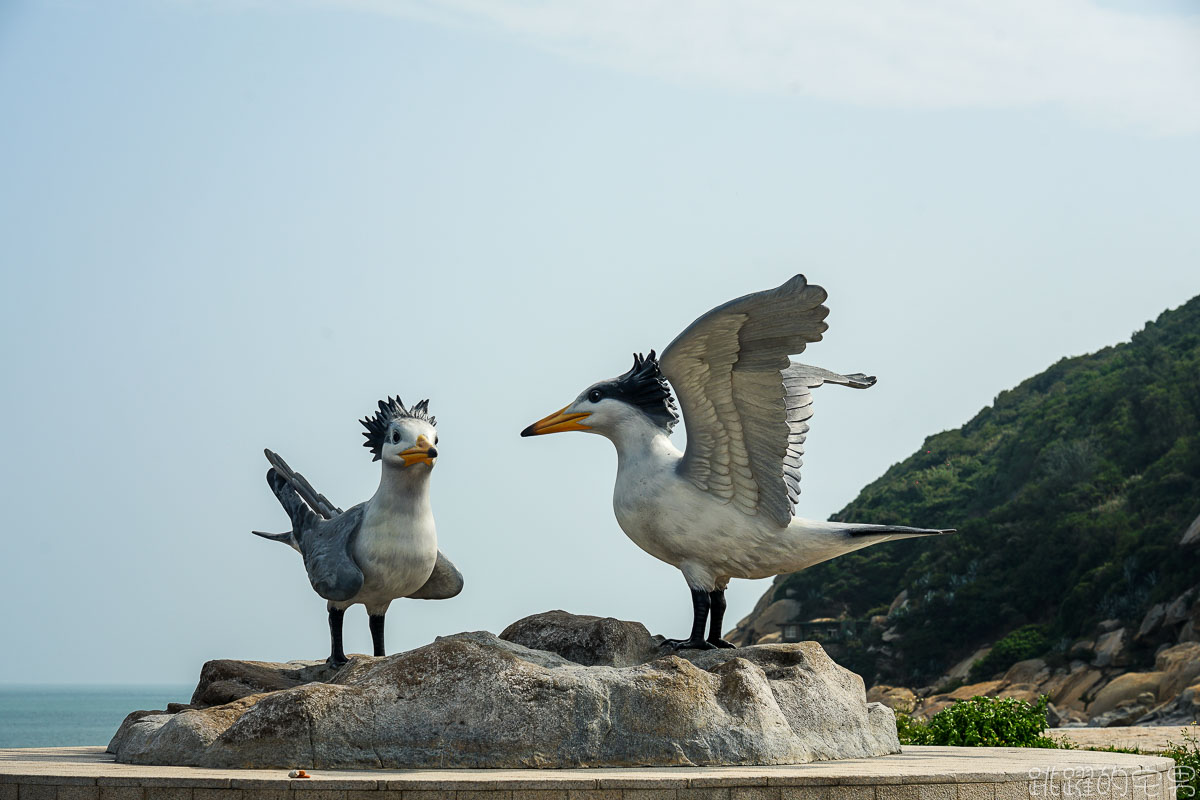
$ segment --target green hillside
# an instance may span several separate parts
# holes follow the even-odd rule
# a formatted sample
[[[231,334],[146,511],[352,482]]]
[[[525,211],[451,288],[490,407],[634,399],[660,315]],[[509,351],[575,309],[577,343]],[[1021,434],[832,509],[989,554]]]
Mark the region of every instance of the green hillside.
[[[1052,659],[1105,618],[1120,618],[1136,626],[1148,607],[1200,582],[1200,558],[1186,556],[1177,544],[1184,528],[1200,511],[1200,297],[1160,316],[1125,343],[1088,355],[1064,360],[1003,394],[961,428],[929,437],[919,451],[869,485],[833,519],[957,528],[958,536],[888,544],[851,554],[785,578],[774,586],[775,596],[800,600],[805,618],[845,615],[857,619],[884,612],[901,588],[909,591],[909,607],[890,621],[901,636],[881,655],[879,640],[854,643],[841,659],[871,682],[918,684],[932,680],[978,646],[1025,625],[1037,625],[1034,647]]]

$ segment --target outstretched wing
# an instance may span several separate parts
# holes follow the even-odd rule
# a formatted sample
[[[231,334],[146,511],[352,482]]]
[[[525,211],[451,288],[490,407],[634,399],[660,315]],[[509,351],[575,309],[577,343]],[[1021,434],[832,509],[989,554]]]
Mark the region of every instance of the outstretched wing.
[[[868,388],[876,383],[876,378],[859,373],[843,375],[814,366],[792,362],[782,373],[789,430],[787,453],[782,462],[783,475],[787,488],[790,503],[794,505],[800,496],[800,472],[804,445],[809,428],[808,421],[813,416],[813,401],[812,390],[826,383],[832,383],[862,389]]]
[[[733,300],[701,316],[669,345],[660,359],[661,369],[677,393],[686,426],[687,448],[679,468],[681,474],[701,489],[736,506],[747,515],[763,515],[783,527],[790,521],[799,492],[799,468],[811,410],[811,387],[834,377],[850,386],[866,381],[865,376],[842,376],[797,365],[795,370],[788,356],[802,352],[808,343],[820,340],[826,328],[825,290],[808,284],[803,275],[796,275],[779,287]]]
[[[310,508],[325,519],[330,519],[344,512],[332,504],[321,494],[299,473],[294,471],[279,455],[268,449],[264,449],[264,453],[268,461],[276,470],[292,487]]]

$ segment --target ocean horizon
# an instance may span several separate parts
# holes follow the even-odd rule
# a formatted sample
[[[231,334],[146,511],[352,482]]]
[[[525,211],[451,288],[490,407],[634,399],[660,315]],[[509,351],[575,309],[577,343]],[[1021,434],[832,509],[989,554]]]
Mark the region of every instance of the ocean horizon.
[[[195,686],[187,684],[101,685],[59,685],[9,684],[0,686],[0,748],[90,746],[107,744],[127,714],[132,711],[146,709],[164,709],[169,702],[187,703]]]

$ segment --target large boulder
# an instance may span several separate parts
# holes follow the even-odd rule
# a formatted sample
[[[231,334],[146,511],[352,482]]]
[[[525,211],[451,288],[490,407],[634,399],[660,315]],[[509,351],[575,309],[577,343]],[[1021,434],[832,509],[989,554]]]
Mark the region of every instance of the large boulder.
[[[1050,673],[1044,660],[1036,658],[1017,662],[1012,665],[1004,675],[1002,680],[1009,684],[1038,684],[1048,679]]]
[[[896,711],[903,713],[912,713],[917,705],[917,697],[910,689],[903,687],[894,687],[886,685],[877,685],[867,691],[867,702],[879,702]]]
[[[554,653],[570,661],[587,666],[603,665],[623,667],[640,664],[659,656],[662,651],[662,637],[653,638],[641,623],[583,615],[573,615],[565,611],[557,610],[527,617],[510,625],[501,633],[499,638],[533,649]]]
[[[1165,702],[1175,697],[1185,689],[1200,680],[1200,643],[1188,642],[1165,649],[1156,656],[1155,670],[1163,673],[1163,679],[1159,686],[1157,696],[1158,702]]]
[[[480,632],[443,637],[424,647],[384,658],[356,657],[334,676],[322,677],[315,665],[268,665],[249,661],[241,678],[234,661],[206,669],[206,675],[220,675],[201,696],[220,683],[251,687],[292,677],[312,668],[313,682],[241,696],[225,704],[127,720],[110,746],[118,762],[229,768],[481,768],[787,764],[898,753],[894,713],[880,703],[867,703],[862,678],[835,664],[815,642],[676,653],[666,648],[647,649],[648,635],[640,624],[552,613],[516,622],[504,634],[572,654],[572,658]],[[588,654],[571,644],[572,636],[597,644],[597,654]]]
[[[323,661],[295,661],[282,664],[267,662],[228,660],[212,660],[203,665],[198,684],[192,696],[190,704],[193,708],[204,708],[228,703],[251,695],[291,688],[307,683],[331,681],[338,671]]]
[[[1124,651],[1126,643],[1126,628],[1118,628],[1104,633],[1097,638],[1092,661],[1093,666],[1102,668],[1123,665],[1128,660]]]
[[[1150,693],[1151,706],[1165,673],[1155,671],[1146,673],[1129,672],[1118,676],[1101,689],[1087,708],[1088,714],[1093,718],[1116,708],[1123,703],[1136,700],[1144,693]]]
[[[1055,692],[1051,693],[1051,701],[1060,708],[1075,708],[1082,711],[1084,707],[1084,699],[1103,678],[1103,673],[1098,670],[1089,668],[1085,665],[1078,664],[1073,667],[1067,678]]]

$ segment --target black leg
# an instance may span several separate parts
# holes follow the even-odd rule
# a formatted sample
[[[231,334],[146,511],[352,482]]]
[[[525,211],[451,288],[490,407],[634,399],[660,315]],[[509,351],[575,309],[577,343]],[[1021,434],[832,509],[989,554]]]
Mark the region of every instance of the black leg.
[[[664,643],[677,649],[714,649],[714,645],[705,640],[704,635],[710,604],[710,594],[705,590],[692,588],[691,592],[694,614],[693,624],[690,636],[687,640],[667,639]]]
[[[327,660],[328,665],[335,667],[341,667],[348,662],[343,650],[343,629],[344,609],[338,609],[330,607],[328,611],[328,617],[331,641],[331,654]]]
[[[721,638],[723,619],[727,604],[724,590],[716,590],[709,593],[710,607],[710,619],[709,634],[706,641],[718,648],[732,648],[736,646]]]
[[[385,656],[384,639],[384,630],[385,614],[369,615],[369,625],[372,637],[374,651],[373,656]]]

